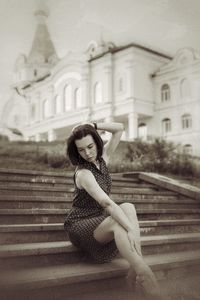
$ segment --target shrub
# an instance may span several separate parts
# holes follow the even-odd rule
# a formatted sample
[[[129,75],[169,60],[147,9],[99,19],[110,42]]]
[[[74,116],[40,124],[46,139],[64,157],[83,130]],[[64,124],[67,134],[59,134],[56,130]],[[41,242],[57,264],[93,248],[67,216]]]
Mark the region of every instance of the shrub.
[[[170,167],[170,170],[172,174],[174,174],[186,176],[195,176],[198,172],[198,170],[196,168],[194,163],[190,157],[186,155],[177,154],[176,158],[173,161]]]
[[[64,155],[54,154],[48,154],[48,165],[53,168],[64,168],[69,166],[69,162],[65,156]]]
[[[172,142],[168,142],[164,140],[160,139],[156,139],[153,143],[142,142],[141,140],[136,140],[128,145],[128,151],[125,157],[130,163],[129,164],[133,169],[133,171],[145,171],[165,173],[170,173],[179,175],[190,176],[198,176],[200,173],[200,167],[197,167],[193,161],[192,157],[178,153],[178,146],[175,146]],[[127,167],[130,168],[130,166]]]
[[[8,142],[9,140],[8,136],[1,134],[0,135],[0,141],[3,141]]]

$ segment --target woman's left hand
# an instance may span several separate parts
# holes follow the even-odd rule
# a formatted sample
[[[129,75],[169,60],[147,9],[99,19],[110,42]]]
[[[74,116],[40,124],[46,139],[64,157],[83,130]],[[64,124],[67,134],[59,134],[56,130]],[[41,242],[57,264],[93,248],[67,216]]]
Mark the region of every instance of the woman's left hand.
[[[134,235],[132,231],[128,231],[127,236],[128,234],[128,238],[131,248],[132,251],[135,251],[135,240]]]
[[[130,243],[131,249],[132,251],[136,251],[140,256],[140,251],[139,242],[138,240],[137,242],[134,234],[133,231],[128,231],[127,236],[128,234],[128,239]]]

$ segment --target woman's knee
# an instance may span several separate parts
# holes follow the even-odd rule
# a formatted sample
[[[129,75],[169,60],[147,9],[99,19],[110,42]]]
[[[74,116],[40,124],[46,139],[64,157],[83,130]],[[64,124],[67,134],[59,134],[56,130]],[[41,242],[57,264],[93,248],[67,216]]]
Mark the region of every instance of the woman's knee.
[[[121,209],[126,213],[131,214],[135,214],[136,216],[136,210],[134,204],[130,203],[126,203],[128,202],[120,204]]]
[[[113,235],[115,221],[114,220],[111,216],[109,216],[95,229],[93,234],[96,240],[101,241],[99,242],[107,241],[111,239],[112,239]]]

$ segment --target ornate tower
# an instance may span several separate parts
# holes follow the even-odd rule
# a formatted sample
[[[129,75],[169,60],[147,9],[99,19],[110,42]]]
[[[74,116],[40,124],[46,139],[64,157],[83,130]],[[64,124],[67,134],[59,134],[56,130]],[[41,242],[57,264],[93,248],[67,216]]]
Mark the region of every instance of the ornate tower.
[[[39,10],[35,12],[35,14],[37,21],[37,26],[29,55],[27,57],[23,54],[20,54],[16,61],[15,65],[14,72],[13,84],[15,88],[22,89],[28,85],[41,79],[49,75],[52,67],[58,60],[58,58],[46,24],[46,18],[49,16],[43,10]]]

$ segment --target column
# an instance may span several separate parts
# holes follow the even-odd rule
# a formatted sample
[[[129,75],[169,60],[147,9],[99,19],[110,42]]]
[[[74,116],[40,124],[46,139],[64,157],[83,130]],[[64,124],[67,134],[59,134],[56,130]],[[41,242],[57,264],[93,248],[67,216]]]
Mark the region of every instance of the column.
[[[50,86],[49,86],[47,95],[48,99],[48,105],[50,106],[49,110],[50,116],[53,116],[54,114],[54,97],[53,99],[54,91],[54,86],[52,85]]]
[[[34,102],[35,104],[35,110],[36,108],[35,115],[35,120],[36,122],[40,122],[42,118],[41,114],[40,99],[40,93],[38,93],[40,92],[36,93]],[[34,98],[34,95],[33,96]]]
[[[26,125],[30,126],[32,122],[31,113],[32,107],[31,103],[28,103],[27,106],[27,120]]]
[[[93,119],[92,114],[93,116],[93,92],[92,79],[91,62],[88,63],[88,64],[83,67],[84,74],[85,78],[85,84],[87,79],[86,96],[85,94],[86,100],[86,107],[90,108],[89,109],[88,115],[87,117],[87,121],[89,122]]]
[[[35,140],[36,142],[40,142],[41,140],[41,135],[42,134],[38,133],[35,135]]]
[[[136,139],[138,136],[138,117],[137,113],[133,112],[131,112],[130,114],[129,112],[128,119],[128,139],[131,140]]]
[[[134,98],[134,61],[131,59],[126,61],[126,67],[128,76],[127,80],[128,96],[130,98]]]
[[[44,117],[44,111],[43,100],[40,95],[39,97],[38,95],[38,100],[37,98],[38,104],[38,109],[39,107],[38,114],[38,121],[41,122],[43,121]]]
[[[54,129],[50,129],[48,132],[48,141],[50,142],[56,140],[56,133]]]
[[[112,103],[113,99],[113,78],[112,74],[113,70],[112,61],[112,54],[107,54],[106,57],[106,66],[104,68],[105,75],[104,86],[104,94],[103,92],[104,100],[103,98],[104,103]]]
[[[90,106],[89,99],[89,69],[88,62],[86,65],[85,63],[82,69],[81,84],[81,91],[82,103],[82,107],[88,107]]]

